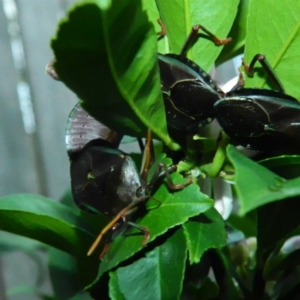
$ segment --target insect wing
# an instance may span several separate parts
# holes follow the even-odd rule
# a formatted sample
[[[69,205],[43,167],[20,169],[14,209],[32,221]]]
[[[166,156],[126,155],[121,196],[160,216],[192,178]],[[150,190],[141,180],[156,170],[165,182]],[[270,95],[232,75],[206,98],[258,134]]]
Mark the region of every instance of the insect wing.
[[[67,124],[65,138],[67,150],[69,155],[70,155],[74,152],[81,150],[89,141],[96,139],[102,139],[110,142],[114,147],[118,147],[119,144],[122,137],[104,125],[99,122],[91,116],[81,107],[80,103],[78,102],[71,112],[68,119]]]

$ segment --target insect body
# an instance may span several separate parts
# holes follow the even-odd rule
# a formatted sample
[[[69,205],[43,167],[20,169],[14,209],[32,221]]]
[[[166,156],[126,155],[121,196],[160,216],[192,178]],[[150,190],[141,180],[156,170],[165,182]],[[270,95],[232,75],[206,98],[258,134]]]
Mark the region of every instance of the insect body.
[[[232,140],[236,144],[241,145],[250,149],[262,151],[276,151],[289,153],[300,150],[299,137],[300,139],[300,104],[296,102],[294,98],[285,94],[279,92],[255,89],[249,89],[228,93],[226,98],[216,103],[216,113],[218,121],[225,132]]]
[[[135,227],[144,233],[143,246],[149,238],[149,230],[143,226],[130,222],[130,217],[137,209],[139,204],[150,198],[150,192],[158,178],[166,175],[168,184],[173,189],[182,189],[187,184],[174,185],[169,177],[169,173],[176,171],[176,166],[172,166],[168,168],[162,165],[148,184],[146,180],[148,167],[150,163],[149,154],[151,151],[151,137],[149,131],[146,146],[146,157],[143,171],[141,175],[139,174],[135,164],[131,157],[117,148],[120,138],[117,134],[91,117],[77,104],[71,113],[68,122],[66,133],[66,137],[68,152],[71,162],[71,179],[72,193],[76,204],[82,209],[88,212],[99,212],[108,216],[111,220],[107,226],[102,230],[95,242],[87,254],[91,254],[100,242],[104,234],[109,231],[116,232],[129,225]],[[112,235],[100,257],[104,256],[113,237]],[[88,136],[94,138],[83,146],[86,141]],[[91,123],[93,129],[91,134],[89,130]]]
[[[99,211],[110,217],[112,217],[129,204],[134,201],[140,198],[139,190],[143,191],[143,183],[139,175],[135,164],[130,156],[115,148],[104,140],[93,140],[86,145],[77,155],[72,157],[71,162],[71,168],[72,190],[75,203],[81,208],[88,210],[94,209],[94,211]]]
[[[158,55],[158,61],[160,72],[161,82],[167,117],[168,128],[175,131],[177,130],[189,133],[196,133],[198,128],[211,122],[214,118],[214,112],[213,107],[215,102],[221,98],[224,94],[221,89],[217,86],[209,75],[195,63],[185,57],[190,46],[194,43],[198,36],[198,32],[201,28],[216,45],[222,45],[228,43],[231,39],[220,40],[202,26],[194,26],[179,55],[174,54]]]
[[[117,148],[121,138],[118,134],[97,121],[82,109],[79,103],[73,108],[68,120],[66,132],[66,144],[71,163],[70,168],[71,184],[74,201],[81,209],[91,213],[100,212],[112,218],[129,205],[146,199],[146,184],[140,177],[135,164],[131,157]],[[113,226],[116,231],[122,224],[127,222],[127,218],[125,215],[120,218],[118,226]],[[147,234],[148,230],[143,228],[139,228]]]
[[[270,151],[288,153],[300,152],[300,145],[299,141],[300,135],[300,105],[296,99],[284,93],[284,89],[263,55],[258,54],[253,59],[250,65],[245,67],[249,73],[253,73],[254,63],[259,61],[275,83],[279,91],[262,89],[243,88],[239,89],[240,84],[237,85],[238,89],[232,91],[226,94],[224,98],[216,102],[214,106],[215,115],[221,127],[234,143],[250,149],[262,151]]]
[[[214,117],[213,106],[215,102],[221,98],[222,92],[213,81],[209,75],[194,63],[186,58],[171,54],[163,55],[159,54],[159,63],[161,76],[162,88],[167,117],[167,122],[169,127],[193,133],[197,132],[197,128],[210,123]]]

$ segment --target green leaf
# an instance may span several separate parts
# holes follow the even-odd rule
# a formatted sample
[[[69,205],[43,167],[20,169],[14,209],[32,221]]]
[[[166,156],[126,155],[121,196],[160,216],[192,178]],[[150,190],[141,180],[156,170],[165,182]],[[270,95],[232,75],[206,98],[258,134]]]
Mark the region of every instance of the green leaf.
[[[234,213],[229,216],[228,223],[233,226],[237,229],[242,231],[246,237],[252,237],[257,235],[257,228],[256,215],[256,211],[253,211],[243,216],[241,216],[234,214]]]
[[[51,199],[36,195],[19,194],[7,196],[0,199],[0,229],[28,237],[32,238],[74,255],[82,255],[86,252],[93,239],[93,235],[82,221],[67,207]]]
[[[111,299],[116,300],[124,300],[124,298],[121,292],[118,281],[118,277],[116,273],[117,272],[110,272],[109,274],[110,278],[109,283],[109,295]]]
[[[239,153],[234,146],[230,145],[227,148],[227,154],[235,169],[236,174],[235,181],[235,185],[240,204],[240,214],[244,214],[256,208],[265,204],[295,196],[300,195],[300,177],[287,181],[281,177],[256,163]]]
[[[49,256],[49,261],[48,263],[51,282],[55,295],[57,299],[69,299],[81,291],[82,288],[79,282],[77,271],[76,259],[72,256],[66,253],[54,248],[50,248],[48,252]]]
[[[69,299],[72,300],[92,300],[95,298],[92,298],[89,294],[84,292],[81,292],[79,293],[73,297]],[[58,299],[53,299],[56,300]]]
[[[284,156],[273,157],[265,159],[259,162],[262,165],[271,170],[275,173],[285,178],[285,179],[289,179],[294,178],[300,176],[300,156],[298,155],[282,155]]]
[[[159,31],[162,29],[157,21],[159,17],[159,12],[155,0],[142,0],[142,6],[144,10],[145,10],[147,14],[149,19],[154,26],[155,24],[155,30]]]
[[[232,42],[222,49],[222,51],[220,55],[220,60],[218,60],[218,64],[226,61],[227,60],[232,58],[242,52],[245,44],[246,33],[247,16],[248,18],[250,0],[240,0],[239,6],[238,7],[238,11],[229,35],[232,39]]]
[[[158,21],[159,18],[160,20],[160,16],[156,2],[156,0],[142,0],[142,4],[147,14],[149,19],[153,25],[157,34],[161,32],[162,28]],[[159,53],[168,53],[169,51],[168,39],[165,37],[157,35],[158,40],[157,47]]]
[[[211,208],[210,210],[202,214],[195,219],[197,220],[189,220],[187,223],[183,224],[184,231],[186,238],[189,251],[189,256],[190,264],[197,263],[199,262],[202,256],[205,251],[211,248],[220,248],[226,245],[226,234],[224,221],[218,212],[215,208]]]
[[[33,298],[38,295],[38,290],[36,286],[25,284],[19,284],[21,285],[17,285],[6,290],[6,296],[11,299],[12,298],[14,298],[18,296],[21,297],[31,296]]]
[[[75,204],[72,193],[71,188],[68,188],[63,195],[59,200],[59,202],[67,207],[73,211],[73,213],[77,215],[78,216],[80,216],[82,212],[76,204]]]
[[[166,166],[171,166],[173,162],[171,158],[167,157],[165,153],[161,153],[157,155],[155,160],[151,167],[150,167],[147,178],[147,181],[150,182],[152,178],[156,176],[157,171],[159,167],[159,164],[162,164]]]
[[[143,6],[145,9],[149,19],[152,23],[155,29],[156,35],[157,33],[157,47],[158,53],[163,53],[161,54],[169,53],[170,51],[167,37],[160,34],[162,31],[162,27],[160,23],[158,21],[160,18],[160,16],[157,5],[155,0],[142,0]]]
[[[162,184],[153,196],[157,200],[161,201],[161,205],[148,211],[146,215],[137,224],[147,227],[150,231],[150,236],[149,243],[154,240],[157,236],[161,235],[169,229],[181,224],[185,223],[188,219],[208,210],[213,205],[213,201],[199,191],[199,186],[192,184],[178,191],[170,193],[166,185]],[[128,258],[142,248],[142,243],[143,235],[129,234],[129,236],[118,236],[113,242],[108,252],[105,256],[100,266],[98,278],[104,273],[117,265],[121,262]],[[177,173],[172,174],[172,178],[175,183],[184,182],[181,176]],[[153,200],[149,200],[149,202],[153,202]]]
[[[187,0],[183,1],[179,0],[156,0],[162,20],[166,26],[167,36],[170,46],[171,51],[169,51],[178,55],[193,26],[197,24],[201,24],[208,30],[221,39],[226,38],[229,31],[235,18],[239,1],[237,0],[228,0],[224,1],[212,0],[208,1],[204,0]],[[209,71],[213,65],[218,55],[222,49],[222,47],[216,47],[211,41],[201,38],[192,48],[189,52],[188,57],[201,66],[204,70]]]
[[[0,233],[0,252],[11,251],[22,251],[30,253],[44,246],[45,245],[37,241],[26,237],[20,236],[6,232],[2,231]]]
[[[149,299],[154,300],[165,299],[167,300],[180,299],[181,291],[185,268],[185,263],[187,254],[185,244],[185,238],[182,229],[179,229],[162,245],[156,248],[152,251],[146,254],[146,257],[141,259],[126,267],[120,267],[116,272],[118,279],[120,289],[125,299]]]
[[[109,127],[121,133],[140,137],[144,136],[148,127],[171,148],[178,149],[178,145],[173,143],[167,133],[164,105],[160,89],[160,82],[157,63],[157,38],[152,25],[148,20],[147,15],[142,9],[141,0],[123,1],[113,0],[110,8],[102,11],[97,1],[86,1],[82,4],[75,6],[66,19],[61,23],[56,37],[51,41],[57,62],[55,68],[61,80],[83,100],[82,105],[91,115]]]
[[[269,62],[282,82],[285,88],[287,93],[292,95],[300,100],[300,93],[298,79],[299,75],[300,55],[299,51],[300,45],[300,1],[293,1],[288,5],[283,1],[279,1],[267,0],[263,1],[257,0],[251,0],[249,8],[245,53],[246,62],[249,63],[256,53],[265,54]],[[265,76],[265,72],[260,73],[256,72],[253,79],[249,78],[246,79],[246,85],[250,87],[261,87],[265,86],[267,77]],[[271,20],[277,26],[267,26],[267,20]],[[261,69],[258,63],[257,67]]]

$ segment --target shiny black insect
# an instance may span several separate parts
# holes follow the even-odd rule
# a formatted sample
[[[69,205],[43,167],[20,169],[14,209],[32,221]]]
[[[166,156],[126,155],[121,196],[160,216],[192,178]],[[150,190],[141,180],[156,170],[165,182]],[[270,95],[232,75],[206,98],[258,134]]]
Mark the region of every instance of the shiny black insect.
[[[266,59],[263,55],[257,54],[245,69],[249,74],[253,74],[255,62],[259,61],[279,91],[265,89],[243,88],[243,78],[240,78],[240,83],[222,99],[216,102],[214,106],[215,115],[220,125],[224,131],[236,145],[241,145],[247,148],[260,151],[264,151],[288,153],[299,153],[300,149],[300,103],[294,98],[284,93],[284,89]]]
[[[195,134],[198,128],[211,122],[214,118],[214,112],[213,107],[214,103],[224,96],[223,92],[206,72],[193,62],[185,57],[188,50],[198,37],[198,32],[200,29],[205,32],[212,41],[217,45],[223,45],[231,41],[231,38],[220,40],[201,25],[194,25],[190,34],[185,43],[179,55],[174,54],[158,55],[158,64],[159,64],[162,89],[166,111],[167,124],[171,135],[178,131]]]
[[[151,191],[158,178],[166,175],[168,186],[173,189],[182,189],[187,184],[174,185],[168,174],[176,170],[176,165],[168,168],[161,166],[148,184],[147,181],[147,174],[150,163],[151,141],[150,132],[148,135],[146,147],[146,154],[145,162],[142,174],[139,174],[135,164],[131,157],[117,148],[121,137],[116,133],[94,119],[77,104],[71,113],[68,122],[66,133],[66,141],[68,153],[71,161],[71,181],[72,191],[75,203],[81,208],[89,212],[100,212],[108,216],[111,220],[107,226],[102,230],[95,242],[89,250],[88,255],[90,255],[101,241],[103,235],[111,229],[113,233],[100,256],[102,258],[108,249],[109,244],[114,236],[122,229],[129,225],[138,229],[144,233],[143,246],[149,238],[149,229],[131,222],[130,219],[131,214],[137,210],[139,204],[149,199]]]
[[[75,202],[80,208],[89,212],[93,209],[95,211],[108,211],[108,214],[114,214],[105,206],[109,206],[109,192],[105,191],[112,185],[106,185],[106,181],[101,181],[101,177],[107,176],[114,165],[119,163],[119,154],[121,153],[117,148],[122,137],[99,122],[89,115],[78,103],[72,111],[67,122],[66,135],[66,142],[67,150],[71,163],[71,181],[73,197]],[[107,194],[108,197],[103,198],[103,194]],[[104,201],[99,201],[100,198]]]

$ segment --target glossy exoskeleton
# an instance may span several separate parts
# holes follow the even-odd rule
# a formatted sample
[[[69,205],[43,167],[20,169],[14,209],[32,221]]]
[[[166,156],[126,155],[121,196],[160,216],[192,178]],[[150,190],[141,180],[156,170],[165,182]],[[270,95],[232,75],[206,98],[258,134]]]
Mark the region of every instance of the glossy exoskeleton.
[[[224,131],[236,145],[241,145],[247,148],[260,151],[267,151],[287,153],[299,153],[300,149],[300,103],[294,98],[284,93],[283,87],[263,55],[257,54],[245,69],[249,74],[253,74],[255,62],[259,61],[277,87],[278,91],[274,90],[251,88],[242,88],[244,78],[240,79],[241,83],[237,85],[235,89],[230,92],[222,99],[215,103],[214,109],[217,120]]]
[[[138,205],[148,199],[151,190],[157,178],[163,175],[167,176],[169,186],[174,189],[179,189],[186,185],[174,185],[171,180],[168,174],[176,170],[175,165],[168,168],[163,168],[165,172],[158,171],[153,179],[148,184],[146,180],[150,160],[147,156],[145,160],[145,166],[141,175],[140,175],[134,162],[130,156],[117,148],[120,141],[120,136],[105,126],[94,119],[77,104],[71,113],[68,122],[66,133],[66,140],[68,152],[71,162],[71,183],[74,200],[77,205],[84,210],[90,212],[101,212],[113,220],[105,227],[101,232],[89,251],[88,256],[92,253],[96,247],[100,242],[102,237],[107,231],[111,230],[117,234],[120,230],[129,225],[134,227],[142,231],[144,235],[143,244],[146,244],[149,237],[149,229],[131,222],[130,221],[130,215],[137,210]],[[149,134],[146,147],[147,153],[150,152],[151,139]],[[101,259],[106,252],[109,244],[115,234],[112,234],[111,238],[102,252]]]
[[[167,122],[169,130],[174,131],[178,130],[188,133],[196,133],[198,128],[211,122],[214,118],[214,111],[213,109],[214,103],[224,96],[223,91],[217,86],[208,73],[207,73],[192,61],[186,58],[187,51],[198,37],[198,31],[202,29],[216,45],[223,45],[231,41],[231,38],[220,40],[210,32],[200,25],[194,25],[190,34],[185,43],[179,55],[173,54],[158,55],[158,64],[159,64],[162,89],[166,111]]]
[[[122,159],[119,154],[123,153],[117,149],[120,141],[121,137],[116,133],[97,121],[84,111],[78,103],[72,111],[69,117],[66,132],[66,144],[71,163],[70,169],[72,193],[75,203],[82,209],[88,212],[93,212],[98,211],[102,212],[106,211],[107,216],[115,214],[111,210],[110,202],[115,200],[110,198],[109,188],[114,189],[115,178],[109,178],[111,169],[114,165],[118,165]],[[102,177],[107,178],[107,182],[102,180]],[[112,184],[106,184],[112,180]]]

